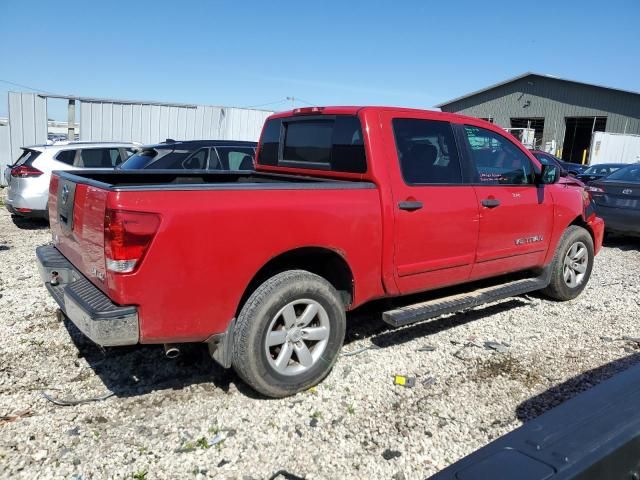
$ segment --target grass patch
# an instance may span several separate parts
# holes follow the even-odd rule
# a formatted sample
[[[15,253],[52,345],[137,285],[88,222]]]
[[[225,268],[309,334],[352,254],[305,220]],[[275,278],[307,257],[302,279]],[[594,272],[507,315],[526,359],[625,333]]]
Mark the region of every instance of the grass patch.
[[[543,379],[537,371],[525,366],[516,359],[508,355],[494,356],[487,360],[480,361],[477,366],[477,370],[470,375],[471,380],[484,381],[490,380],[499,376],[503,376],[515,381],[521,383],[528,388],[532,388],[539,384],[544,383]]]

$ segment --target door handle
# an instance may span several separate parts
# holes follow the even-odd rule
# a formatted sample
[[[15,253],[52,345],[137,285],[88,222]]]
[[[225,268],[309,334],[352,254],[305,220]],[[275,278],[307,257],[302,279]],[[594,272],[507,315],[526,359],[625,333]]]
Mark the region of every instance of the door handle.
[[[414,211],[420,209],[423,207],[423,203],[420,201],[402,201],[398,203],[399,210]]]
[[[481,203],[484,207],[490,208],[494,208],[499,206],[500,204],[500,200],[491,198],[487,198],[482,200]]]

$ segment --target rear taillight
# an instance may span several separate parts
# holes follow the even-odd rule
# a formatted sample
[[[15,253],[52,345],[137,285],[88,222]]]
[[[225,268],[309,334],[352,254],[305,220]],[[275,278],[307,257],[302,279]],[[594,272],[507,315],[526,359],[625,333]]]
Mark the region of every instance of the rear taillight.
[[[52,175],[50,182],[49,189],[49,193],[52,194],[57,195],[57,193],[59,182],[59,177],[56,175]]]
[[[300,108],[297,108],[293,110],[293,115],[300,115],[321,114],[324,109],[324,107],[304,107]]]
[[[43,174],[43,172],[31,166],[22,165],[11,168],[11,177],[23,178],[37,177]]]
[[[160,217],[152,213],[133,212],[107,209],[105,214],[104,239],[105,262],[107,270],[118,273],[129,273],[134,271],[140,264],[160,224]]]

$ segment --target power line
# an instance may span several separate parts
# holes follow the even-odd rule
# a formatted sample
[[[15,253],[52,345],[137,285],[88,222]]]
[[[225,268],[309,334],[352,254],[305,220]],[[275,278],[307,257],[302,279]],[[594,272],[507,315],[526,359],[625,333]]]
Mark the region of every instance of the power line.
[[[295,100],[302,103],[306,104],[310,106],[317,106],[317,104],[316,103],[312,103],[298,97],[296,97]]]
[[[287,99],[285,98],[279,100],[271,102],[255,105],[254,105],[243,107],[241,108],[256,108],[266,106],[283,103],[287,101]]]
[[[0,83],[4,83],[15,86],[38,92],[50,94],[55,95],[53,94],[55,93],[44,90],[35,88],[22,84],[1,79],[0,78]]]

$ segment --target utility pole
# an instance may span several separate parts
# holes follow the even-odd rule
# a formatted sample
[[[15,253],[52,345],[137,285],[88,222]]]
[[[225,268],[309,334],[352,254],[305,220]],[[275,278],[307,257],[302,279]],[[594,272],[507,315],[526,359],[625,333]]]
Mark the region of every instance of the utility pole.
[[[76,104],[75,99],[68,99],[68,129],[67,133],[68,141],[75,141],[75,106]]]
[[[295,107],[295,97],[291,96],[292,97],[286,97],[286,101],[287,100],[291,101],[291,108],[294,109]]]

